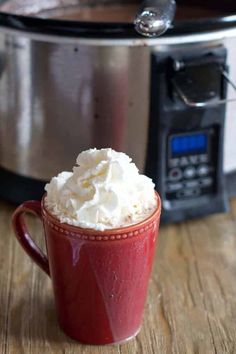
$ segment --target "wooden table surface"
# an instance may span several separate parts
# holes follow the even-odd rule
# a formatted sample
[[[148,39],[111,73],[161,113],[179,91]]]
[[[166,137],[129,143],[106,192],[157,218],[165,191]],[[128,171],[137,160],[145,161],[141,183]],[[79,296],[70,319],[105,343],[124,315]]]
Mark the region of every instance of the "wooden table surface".
[[[96,347],[80,345],[67,338],[58,328],[54,309],[51,284],[47,276],[26,256],[13,236],[11,225],[12,206],[4,202],[0,202],[0,353],[23,354],[72,354],[76,353],[127,354],[143,353],[147,354],[192,353],[212,354],[236,353],[236,200],[233,200],[230,214],[213,216],[195,221],[190,221],[176,225],[166,226],[161,228],[154,267],[149,289],[149,295],[145,311],[144,323],[141,331],[137,338],[125,344],[117,346]],[[29,222],[33,234],[37,235],[36,239],[43,243],[41,223],[30,217]]]

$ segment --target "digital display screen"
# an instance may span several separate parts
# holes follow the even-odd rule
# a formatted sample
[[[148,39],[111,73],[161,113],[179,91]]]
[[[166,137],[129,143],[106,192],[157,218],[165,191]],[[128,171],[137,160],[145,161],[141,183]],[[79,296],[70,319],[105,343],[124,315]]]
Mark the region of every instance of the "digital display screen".
[[[204,133],[195,133],[197,134],[181,135],[177,135],[172,137],[171,140],[171,152],[173,157],[182,155],[193,154],[203,154],[207,152],[208,144],[208,135]]]

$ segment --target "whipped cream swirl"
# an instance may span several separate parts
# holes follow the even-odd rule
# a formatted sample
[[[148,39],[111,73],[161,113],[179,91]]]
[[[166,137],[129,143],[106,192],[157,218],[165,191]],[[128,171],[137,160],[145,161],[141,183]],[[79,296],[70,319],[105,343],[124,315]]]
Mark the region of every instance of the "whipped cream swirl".
[[[84,228],[89,228],[102,231],[127,226],[142,221],[154,211],[157,205],[154,189],[154,184],[150,178],[140,174],[136,166],[126,154],[109,149],[91,149],[81,153],[78,157],[73,172],[62,172],[56,177],[52,178],[51,182],[46,185],[45,189],[47,193],[46,200],[46,208],[63,223],[65,223]]]

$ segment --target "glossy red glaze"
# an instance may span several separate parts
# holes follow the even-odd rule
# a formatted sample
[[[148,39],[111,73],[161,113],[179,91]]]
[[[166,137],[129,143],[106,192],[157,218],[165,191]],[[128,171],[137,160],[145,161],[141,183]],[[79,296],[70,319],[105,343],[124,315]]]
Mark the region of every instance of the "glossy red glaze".
[[[136,225],[119,229],[108,230],[103,232],[76,227],[61,223],[44,208],[44,199],[41,204],[33,201],[24,203],[16,210],[13,216],[13,224],[16,235],[23,247],[33,260],[52,278],[56,304],[60,326],[68,336],[83,343],[94,344],[98,345],[123,342],[133,337],[138,333],[141,323],[153,259],[160,218],[161,203],[158,195],[158,207],[154,214],[146,220]],[[47,258],[32,240],[25,225],[23,217],[25,212],[31,212],[43,218],[49,263],[49,269]]]

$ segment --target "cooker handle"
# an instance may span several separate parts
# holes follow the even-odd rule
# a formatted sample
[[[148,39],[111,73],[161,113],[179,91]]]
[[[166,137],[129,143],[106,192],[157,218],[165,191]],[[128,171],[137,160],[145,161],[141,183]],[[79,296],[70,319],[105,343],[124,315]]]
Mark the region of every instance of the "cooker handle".
[[[190,100],[180,87],[175,81],[176,80],[172,79],[172,83],[177,93],[182,100],[188,107],[195,108],[205,108],[215,106],[232,102],[236,102],[236,98],[225,99],[221,99],[213,101],[197,102]],[[225,70],[222,70],[222,74],[224,78],[228,83],[234,90],[236,93],[236,85]]]

